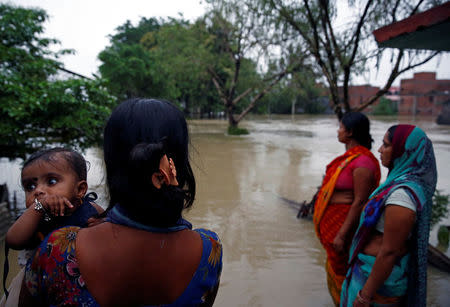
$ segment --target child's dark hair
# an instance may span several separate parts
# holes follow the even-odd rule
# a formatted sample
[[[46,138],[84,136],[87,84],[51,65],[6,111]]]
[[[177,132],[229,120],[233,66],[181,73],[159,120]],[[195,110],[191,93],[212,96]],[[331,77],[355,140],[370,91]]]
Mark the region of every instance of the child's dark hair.
[[[344,126],[346,130],[352,132],[352,138],[358,142],[361,145],[371,150],[373,140],[370,133],[370,122],[366,115],[362,113],[358,112],[348,112],[342,117],[341,122]]]
[[[195,179],[190,165],[188,152],[189,140],[187,125],[183,113],[168,101],[152,99],[135,98],[124,101],[116,107],[107,123],[104,132],[104,155],[110,199],[110,203],[107,211],[117,204],[125,207],[134,219],[146,224],[159,227],[172,226],[181,216],[182,210],[191,206],[195,197]],[[160,160],[165,155],[172,159],[177,171],[178,187],[163,185],[159,190],[152,185],[151,177],[154,172],[158,172]]]
[[[87,180],[87,163],[83,156],[77,152],[71,149],[66,148],[56,147],[57,148],[43,149],[38,151],[30,155],[28,159],[23,163],[22,171],[28,166],[32,164],[37,161],[42,160],[51,163],[56,161],[57,156],[63,157],[68,163],[77,176],[79,181]]]

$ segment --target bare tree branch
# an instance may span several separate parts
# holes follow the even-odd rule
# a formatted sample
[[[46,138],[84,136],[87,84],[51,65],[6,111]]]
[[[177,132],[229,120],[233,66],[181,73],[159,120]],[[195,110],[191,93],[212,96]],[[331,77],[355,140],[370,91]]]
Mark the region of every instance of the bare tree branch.
[[[328,6],[324,6],[326,11],[325,12],[325,23],[326,25],[325,32],[327,28],[330,34],[331,40],[334,50],[335,50],[340,63],[342,64],[344,61],[341,50],[338,45],[337,42],[332,25],[331,24],[330,16],[328,8]],[[323,1],[324,0],[320,1],[323,2]]]
[[[392,20],[392,22],[396,22],[397,21],[396,16],[397,10],[401,0],[396,0],[394,7],[391,14]]]
[[[233,58],[235,69],[232,81],[229,90],[229,100],[233,99],[235,93],[236,87],[239,77],[241,65],[241,38],[242,32],[240,32],[238,38],[238,45],[237,50],[235,54],[233,54]]]
[[[411,16],[417,13],[418,10],[420,6],[423,2],[425,0],[420,0],[412,11],[410,15]]]
[[[397,78],[400,65],[402,59],[404,54],[404,50],[401,50],[397,56],[396,62],[392,71],[384,87],[381,89],[373,96],[366,102],[361,105],[357,108],[356,107],[355,111],[360,111],[376,101],[376,100],[387,92],[396,78]]]
[[[323,43],[326,53],[328,57],[329,66],[331,71],[331,75],[333,76],[337,76],[337,73],[335,65],[335,58],[336,58],[333,52],[339,53],[332,47],[332,45],[331,40],[328,34],[327,24],[326,21],[327,17],[323,16],[328,14],[328,7],[326,1],[321,0],[319,2],[322,8],[319,12],[320,18],[322,19],[320,23],[325,37],[325,42]],[[322,12],[325,11],[325,14]]]
[[[253,109],[256,104],[256,102],[266,95],[277,83],[281,81],[282,78],[286,75],[286,71],[285,70],[284,74],[279,74],[277,78],[274,80],[252,99],[250,103],[241,113],[236,119],[237,123],[238,122],[243,119],[242,118],[246,116],[249,111],[250,113],[251,109]]]
[[[216,75],[214,71],[210,69],[207,70],[212,74],[212,80],[221,99],[225,106],[227,106],[227,98],[222,89],[222,88],[219,83],[216,77]]]
[[[232,105],[236,105],[240,100],[247,96],[250,92],[254,90],[254,88],[249,88],[246,90],[238,96],[232,101]]]
[[[349,99],[349,94],[348,89],[351,71],[350,69],[354,62],[359,46],[360,40],[361,30],[365,22],[365,19],[369,10],[370,5],[372,4],[373,0],[366,1],[367,2],[362,15],[360,18],[355,31],[353,42],[353,49],[351,53],[350,57],[346,63],[342,63],[344,73],[343,92],[343,101],[346,111],[350,110]]]
[[[416,67],[424,64],[433,58],[441,52],[438,51],[433,53],[429,56],[423,60],[415,64],[408,65],[408,66],[400,70],[399,71],[400,62],[404,54],[401,50],[398,56],[396,63],[392,72],[389,78],[384,87],[380,90],[366,102],[354,110],[360,111],[372,104],[379,98],[386,93],[387,93],[393,82],[398,76],[406,71],[410,70]]]
[[[408,65],[408,66],[404,68],[399,71],[399,74],[403,74],[402,73],[407,71],[424,64],[429,61],[437,55],[441,53],[440,51],[435,51],[429,56],[423,60],[418,63]]]

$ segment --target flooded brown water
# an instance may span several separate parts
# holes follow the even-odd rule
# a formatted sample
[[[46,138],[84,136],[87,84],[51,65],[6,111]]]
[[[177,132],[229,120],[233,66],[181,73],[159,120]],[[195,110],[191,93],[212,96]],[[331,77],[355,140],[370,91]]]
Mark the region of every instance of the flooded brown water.
[[[247,136],[229,136],[225,134],[227,122],[218,120],[189,122],[192,146],[191,155],[198,188],[197,198],[192,209],[184,215],[196,226],[211,229],[220,234],[224,251],[223,259],[224,265],[220,288],[214,306],[333,306],[328,294],[324,267],[326,255],[315,236],[312,221],[296,219],[297,208],[282,200],[280,196],[297,201],[310,200],[322,178],[326,164],[339,154],[344,152],[343,144],[338,143],[336,138],[337,122],[334,116],[297,116],[295,117],[260,117],[245,121],[240,125],[249,129],[251,134]],[[427,132],[434,143],[439,173],[438,188],[447,194],[450,194],[450,127],[437,126],[431,121],[414,122],[419,125]],[[450,275],[429,267],[428,288],[428,306],[449,306]],[[100,192],[100,205],[106,205],[104,190],[104,178],[100,150],[92,149],[85,154],[91,163],[88,179],[91,189]],[[19,162],[8,163],[2,159],[0,163],[0,183],[7,181],[11,190],[18,189]],[[375,141],[373,151],[377,157],[383,134],[389,126],[398,122],[397,118],[373,118],[372,123],[372,134]],[[430,240],[436,242],[436,230],[431,233]],[[408,118],[399,122],[412,122]],[[383,169],[383,179],[387,175]],[[443,223],[450,224],[447,218]]]

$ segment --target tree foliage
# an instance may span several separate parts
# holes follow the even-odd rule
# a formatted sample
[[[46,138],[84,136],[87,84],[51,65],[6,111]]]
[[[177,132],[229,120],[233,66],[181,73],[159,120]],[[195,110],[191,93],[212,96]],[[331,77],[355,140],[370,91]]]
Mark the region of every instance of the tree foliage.
[[[384,97],[381,97],[378,103],[374,106],[373,110],[373,114],[376,115],[392,115],[397,114],[397,107],[396,103]]]
[[[440,1],[432,0],[425,1],[421,0],[413,1],[407,0],[387,1],[369,0],[359,1],[349,0],[348,5],[353,14],[343,26],[336,26],[337,15],[339,12],[337,8],[337,1],[319,0],[320,1],[261,0],[259,10],[285,31],[296,33],[302,40],[315,60],[317,67],[321,72],[329,90],[337,115],[341,117],[343,109],[348,112],[351,108],[349,104],[349,88],[352,78],[370,69],[369,65],[374,61],[377,68],[383,56],[390,56],[392,69],[389,76],[379,91],[367,101],[357,108],[358,112],[371,104],[388,91],[394,80],[401,74],[428,61],[439,52],[396,50],[387,50],[377,47],[373,38],[372,31],[380,27],[408,17],[436,5]]]
[[[182,19],[171,18],[167,19],[142,18],[136,27],[128,21],[116,29],[116,34],[110,36],[110,45],[98,55],[102,62],[100,69],[101,75],[108,80],[108,87],[115,95],[121,99],[133,97],[154,97],[168,99],[184,107],[187,112],[199,111],[201,113],[211,111],[217,111],[217,96],[204,66],[205,60],[210,58],[207,47],[209,34],[205,30],[205,25],[201,22],[191,23]]]
[[[316,83],[314,76],[314,72],[310,70],[304,69],[300,72],[297,72],[288,77],[273,88],[273,90],[264,97],[258,107],[260,113],[292,114],[299,113],[316,114],[324,112],[326,106],[318,101],[324,97],[323,91]],[[325,97],[327,101],[329,100]]]
[[[64,80],[58,80],[58,69],[63,65],[56,59],[61,55],[72,51],[62,50],[58,52],[54,52],[49,49],[50,45],[59,42],[54,39],[42,38],[43,24],[47,18],[45,11],[38,9],[27,9],[0,3],[0,119],[0,156],[10,158],[23,157],[39,148],[55,143],[66,144],[82,148],[86,148],[99,143],[104,123],[115,100],[105,91],[101,80],[72,79]]]
[[[443,218],[447,218],[449,210],[448,206],[450,202],[450,195],[444,194],[441,193],[441,191],[436,189],[436,190],[433,196],[433,203],[431,215],[431,227],[432,227],[440,222]]]
[[[142,42],[158,62],[159,72],[166,84],[166,92],[165,97],[180,102],[185,108],[193,113],[197,113],[216,112],[220,110],[220,105],[218,105],[218,98],[207,70],[208,63],[214,58],[211,52],[211,48],[212,35],[208,32],[205,24],[202,19],[192,23],[182,19],[170,19],[156,32],[152,32],[148,33],[143,37]]]
[[[284,37],[282,32],[278,31],[274,25],[266,22],[265,16],[259,14],[252,5],[252,1],[214,1],[209,1],[209,10],[203,17],[192,23],[184,20],[171,18],[156,20],[143,18],[135,28],[128,22],[117,28],[117,32],[110,37],[111,45],[98,55],[101,61],[100,72],[109,82],[108,88],[120,99],[138,96],[162,97],[177,102],[189,112],[210,112],[226,111],[230,126],[236,126],[274,86],[287,76],[308,66],[303,59],[307,58],[307,53],[302,50],[300,45]],[[305,55],[294,57],[290,55],[296,52]],[[283,40],[290,42],[283,45]]]
[[[142,18],[136,27],[132,25],[130,21],[127,21],[116,29],[116,34],[110,36],[110,41],[111,45],[107,47],[99,54],[98,58],[102,63],[99,68],[102,77],[108,80],[107,87],[119,100],[135,97],[161,97],[163,94],[163,88],[165,84],[159,77],[157,73],[158,65],[155,59],[141,43],[141,39],[146,33],[156,31],[161,27],[159,21],[153,18]]]
[[[287,76],[304,65],[307,53],[297,43],[287,39],[283,32],[278,30],[274,24],[269,22],[265,15],[259,12],[253,1],[215,0],[209,0],[210,9],[206,16],[210,31],[215,36],[214,47],[214,53],[218,56],[217,60],[208,67],[209,72],[228,116],[229,126],[235,126],[282,80]],[[303,56],[291,57],[293,53],[301,54]]]

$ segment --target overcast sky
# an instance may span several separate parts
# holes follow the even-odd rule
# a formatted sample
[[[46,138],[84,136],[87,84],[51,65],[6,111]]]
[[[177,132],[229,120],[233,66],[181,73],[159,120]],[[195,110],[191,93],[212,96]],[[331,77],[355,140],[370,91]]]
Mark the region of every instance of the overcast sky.
[[[193,20],[205,13],[205,2],[200,0],[129,0],[125,1],[117,0],[0,0],[3,3],[7,2],[26,7],[39,7],[45,9],[50,18],[45,25],[45,37],[55,38],[61,41],[60,47],[72,49],[76,51],[75,55],[68,55],[62,58],[66,68],[75,72],[88,76],[98,72],[99,62],[96,57],[109,43],[108,35],[113,34],[116,28],[129,20],[135,25],[143,17],[178,17],[181,12],[186,19]],[[445,53],[441,58],[440,62],[434,60],[414,70],[415,72],[426,71],[437,71],[437,79],[450,79],[450,53]],[[386,80],[390,64],[386,60],[377,74],[374,69],[365,76],[361,76],[355,80],[354,84],[364,84],[368,83],[379,86]],[[400,76],[394,83],[398,85],[401,78],[411,78],[414,72],[409,72]]]

